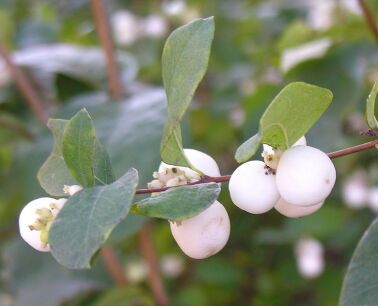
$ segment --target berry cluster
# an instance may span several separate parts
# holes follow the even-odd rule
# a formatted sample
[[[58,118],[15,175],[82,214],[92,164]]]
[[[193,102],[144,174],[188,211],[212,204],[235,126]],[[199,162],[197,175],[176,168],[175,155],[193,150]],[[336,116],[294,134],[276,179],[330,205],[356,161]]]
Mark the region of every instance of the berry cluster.
[[[330,158],[323,152],[315,148],[306,145],[306,139],[303,137],[290,148],[283,152],[265,145],[263,155],[265,163],[260,161],[252,161],[244,163],[235,170],[230,179],[229,188],[231,198],[234,204],[240,208],[252,214],[259,214],[267,212],[274,207],[277,211],[286,216],[291,217],[300,217],[308,215],[316,211],[323,205],[324,201],[331,191],[334,185],[336,178],[336,170]]]
[[[320,150],[306,145],[306,140],[303,136],[290,148],[284,152],[266,145],[262,154],[264,162],[255,160],[244,163],[235,170],[230,179],[229,188],[231,199],[236,206],[252,214],[259,214],[264,213],[274,208],[283,215],[290,217],[300,217],[308,215],[318,210],[322,205],[334,186],[336,175],[335,167],[329,157]],[[198,215],[180,222],[170,221],[170,226],[173,237],[185,254],[193,258],[199,259],[208,257],[220,251],[225,245],[228,239],[230,231],[230,223],[228,215],[222,204],[216,200],[211,206]],[[183,185],[200,180],[198,173],[188,168],[169,165],[162,162],[158,172],[154,172],[153,176],[155,180],[148,184],[149,189]],[[219,169],[214,159],[204,153],[191,149],[184,149],[185,155],[195,168],[201,171],[206,175],[215,177],[220,175]]]

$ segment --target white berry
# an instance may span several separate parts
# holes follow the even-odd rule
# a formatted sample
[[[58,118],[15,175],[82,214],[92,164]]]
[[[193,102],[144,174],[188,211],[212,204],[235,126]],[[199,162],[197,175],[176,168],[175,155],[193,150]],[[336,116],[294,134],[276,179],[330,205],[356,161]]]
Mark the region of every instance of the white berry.
[[[224,247],[228,240],[230,231],[230,221],[227,212],[221,203],[215,201],[211,206],[196,216],[179,222],[170,221],[170,226],[173,237],[183,252],[188,256],[197,259],[202,259],[213,255],[219,252]]]
[[[336,177],[336,170],[330,158],[323,152],[315,148],[308,146],[295,146],[284,152],[281,158],[277,169],[276,178],[277,187],[282,198],[293,205],[304,206],[311,206],[321,202],[330,194],[335,183]]]
[[[315,212],[321,208],[324,202],[319,203],[311,206],[303,206],[293,205],[285,201],[284,199],[280,198],[278,202],[275,204],[274,208],[280,213],[285,216],[293,218],[297,218],[309,215]]]
[[[278,165],[278,164],[283,153],[283,151],[279,149],[271,147],[270,145],[264,144],[263,145],[263,151],[261,155],[264,159],[265,164],[271,168],[273,169],[277,169]],[[301,145],[307,145],[307,142],[305,136],[302,136],[300,139],[295,142],[292,146],[293,147]]]
[[[219,168],[215,160],[210,156],[200,151],[193,149],[184,149],[184,152],[187,158],[194,167],[202,172],[206,175],[211,176],[220,176]],[[185,171],[186,174],[190,177],[199,178],[198,173],[186,167],[177,167]],[[159,167],[159,172],[163,171],[165,167],[166,168],[171,168],[177,166],[168,165],[162,162]]]
[[[324,268],[323,248],[322,244],[318,241],[312,238],[302,238],[296,243],[295,250],[297,265],[299,271],[302,276],[306,278],[314,278],[318,276],[323,272]]]
[[[275,180],[275,176],[269,168],[261,161],[249,161],[239,166],[232,174],[229,184],[229,189],[231,198],[234,204],[240,208],[250,213],[257,214],[265,213],[271,209],[279,199],[279,195]]]
[[[19,229],[21,237],[32,247],[39,251],[46,252],[50,251],[50,246],[45,242],[41,241],[41,233],[47,230],[46,235],[48,231],[48,227],[46,230],[47,223],[53,221],[54,216],[51,205],[53,205],[58,201],[53,198],[44,197],[32,201],[27,204],[22,210],[19,217]],[[52,216],[48,215],[50,210],[51,215]],[[61,203],[57,204],[60,206]]]

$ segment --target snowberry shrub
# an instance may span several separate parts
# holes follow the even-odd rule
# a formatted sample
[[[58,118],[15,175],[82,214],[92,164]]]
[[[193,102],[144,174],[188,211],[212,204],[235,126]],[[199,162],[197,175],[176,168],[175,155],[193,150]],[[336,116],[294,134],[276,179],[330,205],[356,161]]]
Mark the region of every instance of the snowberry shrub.
[[[277,187],[280,194],[283,199],[292,205],[305,206],[315,205],[323,201],[330,193],[335,183],[336,177],[336,170],[330,158],[323,152],[315,148],[308,146],[296,146],[289,149],[283,153],[277,168],[276,179]]]
[[[219,252],[224,247],[228,240],[230,231],[230,221],[227,212],[221,203],[215,201],[212,205],[197,216],[178,222],[170,221],[170,226],[172,234],[177,243],[185,254],[196,259],[202,259],[213,255]]]
[[[279,199],[279,194],[276,185],[274,172],[266,166],[264,162],[258,161],[250,161],[239,166],[232,174],[229,184],[229,189],[231,198],[234,204],[240,208],[250,213],[257,214],[265,213],[271,209]]]

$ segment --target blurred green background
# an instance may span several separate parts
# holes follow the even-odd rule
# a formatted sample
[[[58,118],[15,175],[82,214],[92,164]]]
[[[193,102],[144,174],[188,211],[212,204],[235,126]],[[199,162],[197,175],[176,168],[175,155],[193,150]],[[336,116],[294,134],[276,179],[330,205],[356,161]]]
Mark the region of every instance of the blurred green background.
[[[334,101],[329,109],[307,135],[308,144],[327,152],[369,141],[369,137],[359,135],[359,131],[366,129],[364,115],[365,101],[374,81],[378,76],[378,59],[377,44],[362,15],[357,0],[285,0],[245,1],[241,0],[143,1],[105,1],[116,45],[125,97],[120,103],[108,96],[104,60],[89,3],[83,0],[50,1],[0,0],[0,41],[12,52],[12,59],[29,77],[51,117],[67,119],[85,105],[93,117],[99,137],[107,148],[118,176],[132,166],[140,171],[142,189],[159,165],[159,143],[165,118],[165,97],[162,87],[160,58],[164,41],[172,30],[196,18],[215,15],[216,29],[208,73],[200,85],[184,123],[184,146],[197,149],[212,155],[219,164],[222,174],[230,174],[237,165],[233,157],[237,146],[257,131],[259,117],[272,99],[287,83],[298,80],[329,88],[334,92]],[[378,183],[376,150],[370,150],[335,160],[338,174],[336,187],[321,210],[314,214],[300,219],[288,219],[273,210],[263,215],[249,215],[232,205],[225,183],[220,200],[230,214],[231,234],[229,242],[219,254],[201,261],[189,259],[180,250],[173,239],[167,221],[153,220],[153,236],[166,287],[173,305],[337,305],[343,277],[356,244],[378,211],[377,199],[369,195]],[[99,257],[91,271],[70,271],[56,263],[50,254],[37,253],[18,237],[17,220],[21,208],[32,199],[46,195],[37,182],[36,173],[51,150],[53,140],[48,130],[33,117],[4,63],[0,57],[0,232],[1,264],[0,305],[38,306],[73,305],[154,305],[153,298],[146,281],[147,267],[136,245],[135,234],[146,219],[130,215],[113,233],[108,242],[118,253],[130,284],[125,288],[115,289]],[[297,269],[294,245],[301,237],[311,237],[320,241],[324,248],[324,271],[316,278],[306,278]],[[378,17],[378,1],[366,1],[374,15]]]

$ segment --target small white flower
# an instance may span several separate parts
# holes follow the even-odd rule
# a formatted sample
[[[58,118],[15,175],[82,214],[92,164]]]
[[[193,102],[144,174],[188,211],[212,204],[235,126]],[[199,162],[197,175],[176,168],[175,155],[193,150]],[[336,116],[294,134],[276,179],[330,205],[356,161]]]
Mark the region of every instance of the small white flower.
[[[83,188],[82,186],[78,185],[73,185],[69,186],[65,185],[63,189],[64,193],[69,194],[71,196],[72,196],[76,193],[82,190]]]

